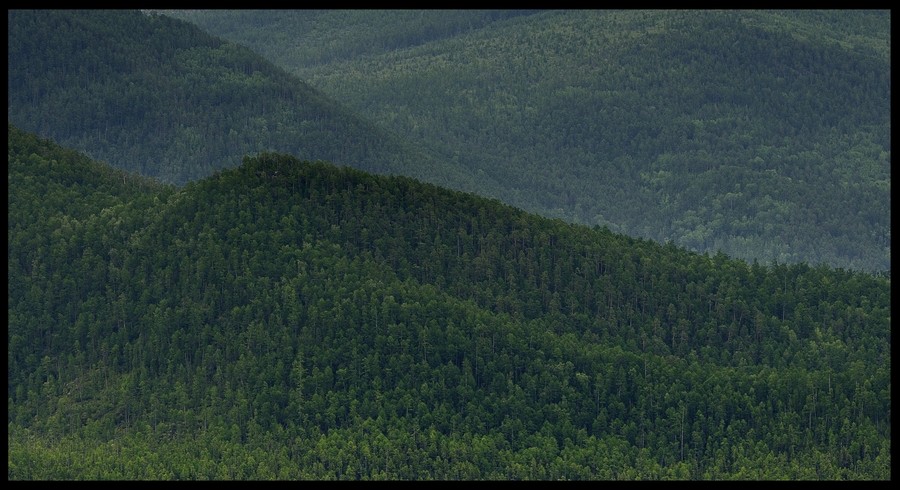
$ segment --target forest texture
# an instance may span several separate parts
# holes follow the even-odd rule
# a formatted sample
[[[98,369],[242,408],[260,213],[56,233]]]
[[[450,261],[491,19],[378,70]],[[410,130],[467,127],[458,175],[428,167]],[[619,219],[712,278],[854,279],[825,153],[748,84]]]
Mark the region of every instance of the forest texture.
[[[390,177],[269,152],[245,159],[241,165],[178,188],[117,170],[10,125],[8,131],[9,220],[8,395],[8,479],[742,479],[889,480],[891,476],[890,279],[884,276],[804,264],[760,265],[616,234],[606,229],[539,217],[491,200],[398,176]]]
[[[677,245],[700,252],[722,252],[748,261],[820,264],[871,271],[890,270],[890,12],[857,10],[753,10],[347,11],[200,11],[166,12],[254,50],[365,117],[416,142],[442,161],[460,165],[478,177],[475,184],[451,182],[452,187],[492,197],[532,212]]]

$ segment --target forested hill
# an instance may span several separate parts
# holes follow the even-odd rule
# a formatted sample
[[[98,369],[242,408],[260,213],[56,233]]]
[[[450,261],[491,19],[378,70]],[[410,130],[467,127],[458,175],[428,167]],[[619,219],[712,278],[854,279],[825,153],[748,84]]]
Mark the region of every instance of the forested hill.
[[[219,168],[238,165],[244,155],[265,151],[283,151],[310,159],[323,159],[381,173],[398,173],[420,177],[425,174],[435,182],[464,182],[471,179],[450,164],[438,163],[397,136],[376,127],[248,49],[211,36],[195,26],[169,17],[122,10],[9,10],[8,15],[8,122],[82,151],[118,167],[178,184],[207,176]]]
[[[176,10],[155,11],[196,24],[205,30],[223,38],[237,41],[252,48],[281,66],[297,69],[356,60],[398,50],[403,50],[493,27],[496,23],[521,16],[539,14],[541,10],[447,10],[443,9],[421,10],[410,9],[392,10],[342,10],[338,9],[264,10],[241,9],[237,10]]]
[[[10,126],[8,132],[9,223],[8,236],[8,479],[86,478],[391,479],[891,479],[890,280],[884,277],[802,264],[766,266],[713,256],[529,214],[498,202],[397,176],[389,177],[269,152],[245,159],[241,165],[179,188],[134,178]]]
[[[462,183],[451,186],[497,198],[532,212],[677,244],[698,251],[723,252],[749,260],[820,264],[873,271],[890,270],[890,11],[850,10],[580,10],[535,12],[437,11],[214,11],[167,11],[261,53],[330,96],[450,161],[467,167],[481,177],[474,188]]]

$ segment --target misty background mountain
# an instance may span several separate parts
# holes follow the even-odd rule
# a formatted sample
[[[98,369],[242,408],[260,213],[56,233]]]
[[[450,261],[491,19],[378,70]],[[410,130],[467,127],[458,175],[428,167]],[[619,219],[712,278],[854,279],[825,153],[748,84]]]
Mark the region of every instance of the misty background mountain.
[[[890,270],[890,11],[760,10],[391,11],[380,10],[292,11],[214,10],[165,12],[251,48],[362,115],[416,142],[442,161],[460,164],[478,176],[476,188],[459,181],[451,186],[493,197],[534,212],[704,251],[721,251],[748,260],[821,263],[866,270]]]
[[[209,175],[220,168],[237,166],[245,155],[278,150],[313,160],[320,159],[376,172],[393,173],[457,182],[469,180],[451,166],[439,164],[407,141],[372,124],[250,50],[209,35],[191,25],[168,17],[116,10],[9,10],[8,121],[123,169],[180,185]]]
[[[167,11],[257,50],[283,67],[166,16],[124,11],[9,11],[9,121],[121,167],[178,184],[239,163],[243,155],[271,149],[382,173],[403,174],[441,185],[497,198],[527,210],[706,252],[722,251],[747,260],[820,263],[862,270],[890,270],[890,14],[880,11],[237,11]]]

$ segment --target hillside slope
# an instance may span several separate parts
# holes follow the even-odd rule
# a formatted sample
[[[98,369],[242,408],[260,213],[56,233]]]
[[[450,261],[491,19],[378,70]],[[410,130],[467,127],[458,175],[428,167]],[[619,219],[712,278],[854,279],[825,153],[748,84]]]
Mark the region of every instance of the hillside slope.
[[[767,267],[685,250],[528,214],[494,201],[417,182],[269,153],[246,159],[241,165],[179,189],[133,178],[9,126],[8,466],[9,479],[651,479],[890,479],[890,283],[887,278],[805,265]]]
[[[495,14],[485,12],[369,11],[294,12],[242,11],[167,11],[259,52],[328,95],[480,177],[473,183],[449,183],[452,187],[491,196],[527,210],[663,242],[669,240],[693,250],[725,253],[748,260],[810,263],[873,271],[890,270],[890,11],[755,11],[577,10]]]
[[[440,163],[388,131],[382,130],[249,50],[208,35],[193,25],[168,17],[123,10],[9,10],[8,15],[8,121],[124,169],[178,185],[207,176],[217,169],[238,165],[244,155],[267,151],[282,151],[312,159],[323,159],[380,173],[395,173],[428,178],[438,183],[468,181],[474,178],[450,164]]]

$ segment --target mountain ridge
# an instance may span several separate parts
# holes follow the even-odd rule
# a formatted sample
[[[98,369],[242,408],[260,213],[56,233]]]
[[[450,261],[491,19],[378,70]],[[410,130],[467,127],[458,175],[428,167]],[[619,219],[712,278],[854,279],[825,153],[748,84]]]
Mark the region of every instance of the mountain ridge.
[[[890,269],[889,18],[884,11],[841,13],[830,11],[625,11],[550,11],[512,17],[433,42],[321,64],[304,65],[316,40],[303,41],[311,30],[339,29],[342,11],[330,12],[327,19],[306,19],[301,11],[274,22],[281,26],[304,23],[309,29],[272,29],[263,44],[252,35],[258,23],[279,15],[271,12],[171,12],[259,50],[295,74],[376,121],[414,139],[445,160],[455,161],[504,186],[462,187],[544,215],[590,224],[712,253],[718,250],[750,260],[819,263],[871,270]],[[403,18],[399,12],[378,11],[360,20],[359,39],[373,41]],[[414,21],[410,12],[404,30],[439,24],[437,15]],[[479,11],[454,12],[478,19]]]
[[[434,159],[391,132],[378,127],[244,47],[211,36],[192,25],[170,17],[133,11],[35,11],[9,10],[9,121],[127,170],[179,184],[205,176],[219,168],[237,165],[245,154],[276,150],[356,166],[377,172],[419,175],[427,168],[433,179],[472,179],[450,165],[438,165]]]
[[[890,479],[890,279],[806,264],[765,266],[686,250],[529,214],[499,202],[398,176],[383,176],[272,152],[249,157],[241,165],[179,188],[138,181],[9,125],[10,202],[8,439],[11,479],[735,479]],[[79,181],[66,180],[69,166],[91,168]],[[76,193],[84,207],[75,221],[68,217]]]

